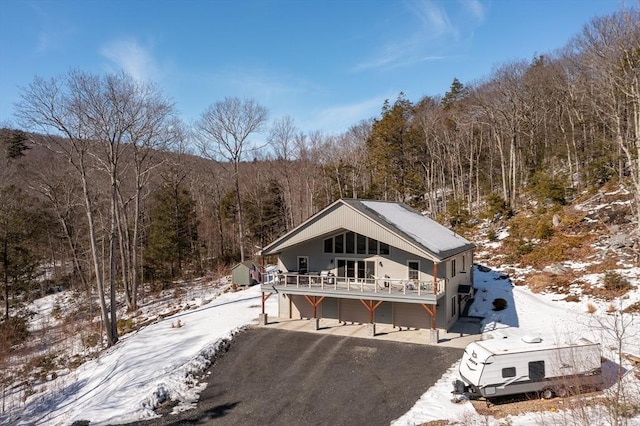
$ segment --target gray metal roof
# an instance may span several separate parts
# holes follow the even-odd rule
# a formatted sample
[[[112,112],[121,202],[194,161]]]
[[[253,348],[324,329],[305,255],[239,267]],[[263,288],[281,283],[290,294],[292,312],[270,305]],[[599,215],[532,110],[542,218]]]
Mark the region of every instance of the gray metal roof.
[[[368,236],[366,231],[362,227],[362,219],[380,229],[385,229],[391,235],[395,235],[393,240],[398,243],[402,241],[402,245],[410,246],[438,260],[442,260],[463,252],[473,249],[475,245],[447,228],[402,203],[353,199],[340,199],[320,211],[295,228],[265,247],[262,252],[266,255],[277,253],[286,248],[340,229],[346,229],[362,233]],[[353,213],[337,215],[335,212],[345,208]],[[323,223],[331,214],[333,219],[330,223]]]
[[[442,259],[446,258],[475,247],[475,245],[453,231],[402,203],[366,200],[344,199],[345,202],[361,210],[381,224],[393,230],[418,244],[431,253]]]

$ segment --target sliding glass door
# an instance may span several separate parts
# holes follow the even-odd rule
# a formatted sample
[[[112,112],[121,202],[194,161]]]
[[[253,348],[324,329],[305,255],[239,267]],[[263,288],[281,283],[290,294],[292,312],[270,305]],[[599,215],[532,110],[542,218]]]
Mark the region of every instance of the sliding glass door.
[[[342,259],[337,259],[337,276],[342,278],[363,279],[373,278],[375,275],[375,262],[366,260]]]

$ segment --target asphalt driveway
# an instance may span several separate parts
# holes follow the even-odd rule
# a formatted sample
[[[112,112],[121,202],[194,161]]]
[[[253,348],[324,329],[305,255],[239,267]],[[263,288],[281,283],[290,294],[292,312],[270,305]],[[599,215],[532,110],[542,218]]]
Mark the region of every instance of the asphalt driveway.
[[[435,383],[451,365],[461,357],[463,350],[456,348],[290,331],[261,327],[247,329],[234,337],[227,352],[219,356],[206,374],[207,387],[202,393],[196,409],[176,415],[165,415],[160,419],[135,423],[139,425],[329,425],[386,425],[408,411],[425,391]]]

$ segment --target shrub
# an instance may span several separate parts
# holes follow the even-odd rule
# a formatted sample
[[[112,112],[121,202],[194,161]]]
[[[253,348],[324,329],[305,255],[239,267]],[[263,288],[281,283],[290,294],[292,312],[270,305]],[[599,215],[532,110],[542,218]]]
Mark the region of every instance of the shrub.
[[[454,228],[458,226],[465,225],[468,223],[471,218],[471,214],[469,212],[466,207],[466,203],[464,199],[455,199],[448,202],[446,210],[450,225]]]
[[[572,295],[568,295],[564,300],[564,301],[569,302],[580,302],[580,296],[579,296],[575,294],[570,294]]]
[[[499,195],[495,193],[491,193],[491,194],[487,196],[485,200],[485,204],[486,208],[483,216],[493,221],[503,219],[507,219],[513,216],[514,213],[508,202]]]
[[[568,179],[564,176],[552,176],[547,173],[547,171],[541,171],[534,174],[531,179],[529,187],[530,192],[537,200],[542,205],[566,205],[566,195],[565,188],[569,187]]]
[[[604,288],[607,290],[622,294],[626,293],[632,287],[628,280],[615,271],[609,271],[604,274],[603,280]]]
[[[595,313],[597,310],[596,306],[592,303],[590,301],[587,305],[587,312],[591,314]]]
[[[97,346],[101,341],[101,337],[99,333],[90,333],[86,338],[84,342],[86,347],[89,348]]]
[[[122,335],[127,333],[133,330],[134,326],[133,320],[132,318],[128,318],[126,319],[118,319],[117,322],[117,330],[119,335]]]
[[[504,310],[507,306],[507,301],[504,299],[500,298],[496,298],[493,302],[493,306],[494,306],[493,310],[495,311],[499,311]]]
[[[58,355],[50,354],[39,356],[31,360],[27,366],[32,372],[37,380],[44,381],[46,380],[49,374],[57,376],[57,373],[54,372],[58,368],[56,360],[57,356]]]
[[[28,316],[14,316],[0,321],[0,341],[8,343],[8,346],[16,345],[25,341],[29,335],[28,326]]]
[[[627,307],[622,311],[625,313],[640,313],[640,302],[637,302]]]

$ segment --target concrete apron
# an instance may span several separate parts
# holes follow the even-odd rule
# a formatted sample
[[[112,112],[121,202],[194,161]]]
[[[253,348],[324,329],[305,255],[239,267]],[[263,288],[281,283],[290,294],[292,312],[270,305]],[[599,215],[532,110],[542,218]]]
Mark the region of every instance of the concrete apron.
[[[274,317],[269,317],[267,324],[259,323],[263,326],[294,331],[298,331],[377,339],[419,344],[436,344],[440,346],[463,348],[471,342],[481,339],[479,319],[461,318],[448,332],[442,329],[433,330],[429,329],[400,328],[387,324],[377,324],[343,322],[333,319],[316,318],[308,319],[289,319]]]

